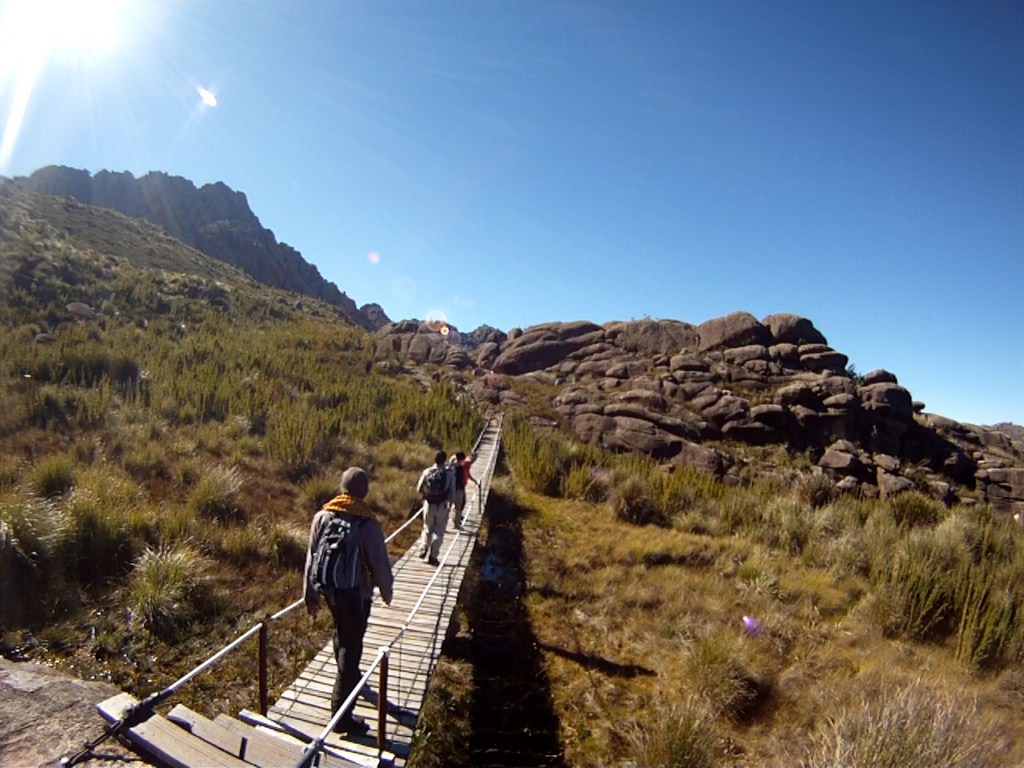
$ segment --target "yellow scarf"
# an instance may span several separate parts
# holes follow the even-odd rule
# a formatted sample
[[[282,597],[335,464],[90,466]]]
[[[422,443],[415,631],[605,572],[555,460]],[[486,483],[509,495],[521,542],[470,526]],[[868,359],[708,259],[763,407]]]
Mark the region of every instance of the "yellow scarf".
[[[323,505],[323,509],[337,513],[340,512],[375,519],[374,513],[364,501],[343,492]]]

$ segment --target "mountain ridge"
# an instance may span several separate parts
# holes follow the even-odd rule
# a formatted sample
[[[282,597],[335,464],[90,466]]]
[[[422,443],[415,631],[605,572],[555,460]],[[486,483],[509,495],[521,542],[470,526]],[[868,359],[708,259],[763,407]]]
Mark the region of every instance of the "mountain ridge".
[[[168,235],[214,258],[240,268],[260,282],[313,297],[339,308],[353,323],[372,331],[388,320],[379,306],[370,304],[360,308],[338,287],[321,276],[317,268],[305,260],[299,252],[287,244],[278,242],[272,231],[264,227],[249,206],[246,195],[218,182],[197,187],[190,180],[155,170],[138,178],[129,172],[99,171],[93,174],[86,170],[54,165],[39,169],[26,177],[15,177],[12,182],[23,190],[62,197],[70,196],[85,204],[112,209],[131,217],[144,219],[163,228]]]

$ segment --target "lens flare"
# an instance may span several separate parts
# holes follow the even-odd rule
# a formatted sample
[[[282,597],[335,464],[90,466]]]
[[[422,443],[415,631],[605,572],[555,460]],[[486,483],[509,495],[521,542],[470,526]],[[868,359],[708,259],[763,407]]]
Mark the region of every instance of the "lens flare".
[[[367,260],[372,264],[378,264],[380,261],[380,254],[376,251],[370,251],[367,255]]]
[[[211,91],[200,86],[196,88],[199,95],[204,106],[211,108],[218,107],[218,100],[215,94]]]

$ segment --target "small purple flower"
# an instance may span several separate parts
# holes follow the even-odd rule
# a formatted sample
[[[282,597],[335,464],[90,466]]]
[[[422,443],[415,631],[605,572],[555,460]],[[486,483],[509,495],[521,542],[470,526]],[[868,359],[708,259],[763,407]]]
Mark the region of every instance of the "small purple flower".
[[[746,633],[750,636],[756,636],[760,634],[761,630],[760,622],[752,616],[744,615],[742,618],[742,622]]]

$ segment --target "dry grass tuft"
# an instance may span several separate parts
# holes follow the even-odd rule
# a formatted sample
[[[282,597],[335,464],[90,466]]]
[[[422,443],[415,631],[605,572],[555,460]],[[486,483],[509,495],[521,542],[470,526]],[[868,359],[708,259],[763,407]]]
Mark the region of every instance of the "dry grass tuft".
[[[920,679],[893,689],[886,684],[883,688],[863,687],[836,713],[828,716],[815,734],[802,764],[809,766],[871,765],[881,768],[932,768],[938,766],[999,765],[1005,739],[980,723],[975,702],[925,683]]]
[[[633,723],[626,732],[633,764],[647,768],[702,768],[715,764],[722,749],[722,739],[715,724],[715,716],[702,701],[688,696],[683,701],[645,708],[655,713],[647,720]]]

